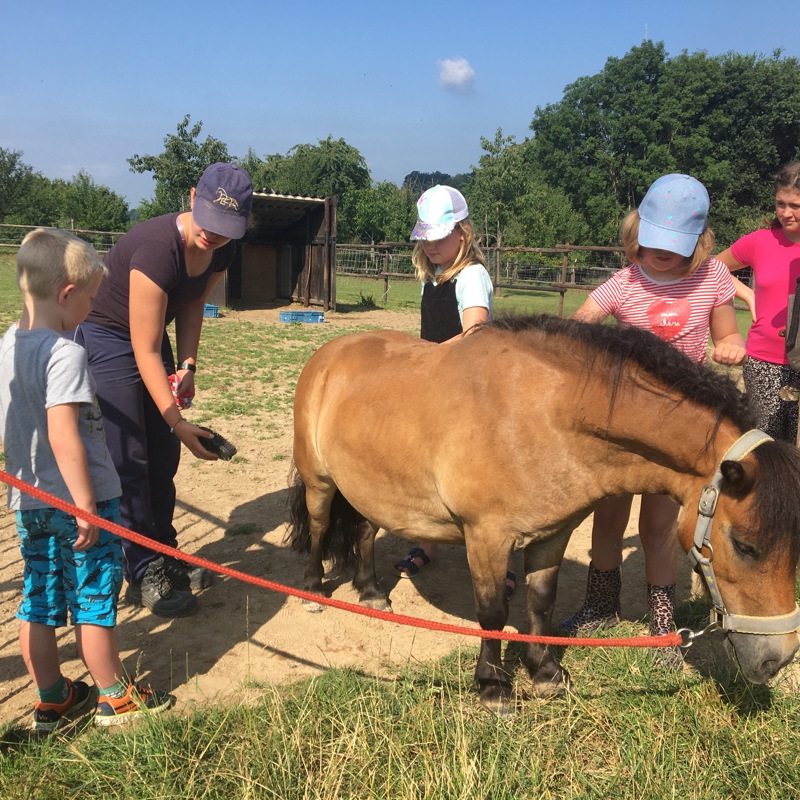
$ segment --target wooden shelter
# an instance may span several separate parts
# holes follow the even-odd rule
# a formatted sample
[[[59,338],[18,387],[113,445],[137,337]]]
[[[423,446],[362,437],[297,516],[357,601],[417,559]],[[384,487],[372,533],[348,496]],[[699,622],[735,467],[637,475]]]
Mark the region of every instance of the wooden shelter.
[[[284,195],[254,191],[251,223],[237,250],[235,261],[209,297],[208,302],[216,305],[255,308],[285,304],[298,301],[307,306],[319,306],[324,310],[335,309],[336,197],[326,198]]]

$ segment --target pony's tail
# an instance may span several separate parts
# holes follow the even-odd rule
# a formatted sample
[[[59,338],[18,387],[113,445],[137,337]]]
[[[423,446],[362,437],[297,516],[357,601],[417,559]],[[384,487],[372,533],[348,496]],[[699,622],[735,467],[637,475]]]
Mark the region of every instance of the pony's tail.
[[[323,560],[332,562],[333,567],[340,570],[354,570],[359,564],[358,539],[358,528],[367,519],[359,514],[337,489],[332,501],[328,527],[323,536],[321,556]],[[306,486],[296,469],[293,469],[293,478],[288,500],[289,506],[290,526],[284,541],[296,552],[307,554],[311,553],[311,542],[310,523],[306,500]]]

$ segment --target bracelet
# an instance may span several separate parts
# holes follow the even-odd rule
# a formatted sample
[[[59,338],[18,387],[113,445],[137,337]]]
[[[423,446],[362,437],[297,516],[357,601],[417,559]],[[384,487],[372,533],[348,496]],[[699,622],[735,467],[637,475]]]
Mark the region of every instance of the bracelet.
[[[184,422],[186,422],[185,418],[181,417],[180,417],[172,427],[170,427],[170,434],[174,435],[175,431],[175,429],[179,423]]]
[[[182,370],[186,370],[195,373],[196,371],[196,364],[187,361],[184,361],[179,365],[178,369]]]

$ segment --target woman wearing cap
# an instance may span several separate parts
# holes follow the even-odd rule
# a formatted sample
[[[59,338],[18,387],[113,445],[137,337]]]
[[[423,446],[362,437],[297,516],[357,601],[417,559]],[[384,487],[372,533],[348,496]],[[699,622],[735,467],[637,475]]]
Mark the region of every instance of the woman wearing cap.
[[[122,483],[121,524],[157,542],[176,548],[178,539],[172,523],[175,504],[174,480],[183,443],[198,459],[215,460],[199,441],[212,435],[183,419],[168,376],[177,374],[176,396],[192,396],[205,299],[235,257],[235,240],[244,236],[252,203],[252,186],[247,171],[230,164],[218,163],[208,166],[191,192],[191,211],[164,215],[143,222],[121,237],[104,259],[108,270],[86,322],[76,330],[76,340],[86,348],[103,416],[108,447]],[[126,600],[164,617],[186,616],[197,608],[191,588],[201,588],[210,576],[202,570],[190,571],[188,565],[124,539]],[[173,355],[166,328],[174,320],[177,360]]]
[[[709,256],[714,246],[714,234],[706,224],[709,207],[708,192],[700,182],[686,174],[664,175],[650,186],[639,208],[629,214],[622,223],[621,235],[629,265],[593,291],[573,317],[581,321],[599,323],[612,315],[620,325],[642,327],[678,348],[695,362],[705,363],[709,332],[714,344],[713,361],[727,365],[740,364],[746,357],[743,338],[739,332],[732,300],[736,289],[725,265]],[[592,560],[589,566],[586,600],[578,612],[561,624],[572,632],[589,632],[601,626],[609,627],[619,622],[623,536],[631,510],[632,495],[623,495],[602,500],[594,510],[592,537]],[[679,506],[667,495],[642,495],[639,519],[639,532],[645,556],[651,636],[672,632],[677,572],[677,550],[673,533]],[[678,647],[653,651],[658,665],[679,669],[683,661]]]
[[[743,376],[747,393],[756,412],[758,427],[774,438],[792,443],[797,442],[798,404],[795,400],[784,400],[779,396],[782,386],[800,387],[800,374],[790,368],[786,355],[785,336],[788,311],[788,295],[794,293],[800,273],[800,161],[781,167],[775,177],[775,216],[769,227],[754,231],[740,238],[729,248],[717,256],[732,272],[750,266],[753,272],[755,291],[737,280],[737,295],[748,304],[753,320],[747,339],[748,359],[743,368]]]
[[[457,189],[447,186],[437,185],[424,192],[417,203],[418,219],[410,237],[416,244],[412,253],[412,262],[422,285],[421,314],[421,338],[430,342],[445,343],[460,337],[475,326],[491,319],[493,286],[485,265],[485,258],[476,241],[465,198]],[[425,543],[414,547],[405,558],[395,564],[395,569],[404,577],[413,578],[435,556],[437,544]],[[507,596],[513,592],[516,580],[510,557],[507,581]]]

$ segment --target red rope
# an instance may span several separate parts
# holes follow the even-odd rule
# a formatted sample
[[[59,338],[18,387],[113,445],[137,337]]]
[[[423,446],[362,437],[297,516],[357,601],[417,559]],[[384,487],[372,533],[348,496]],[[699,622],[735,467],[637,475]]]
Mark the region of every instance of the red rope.
[[[49,505],[157,552],[183,560],[189,563],[252,585],[364,616],[402,625],[475,637],[518,642],[571,646],[618,647],[657,647],[676,646],[682,644],[682,637],[678,633],[615,639],[536,636],[510,632],[472,628],[430,621],[395,613],[373,609],[323,596],[253,576],[210,561],[201,557],[188,554],[150,539],[103,518],[86,512],[1,470],[0,479]]]

